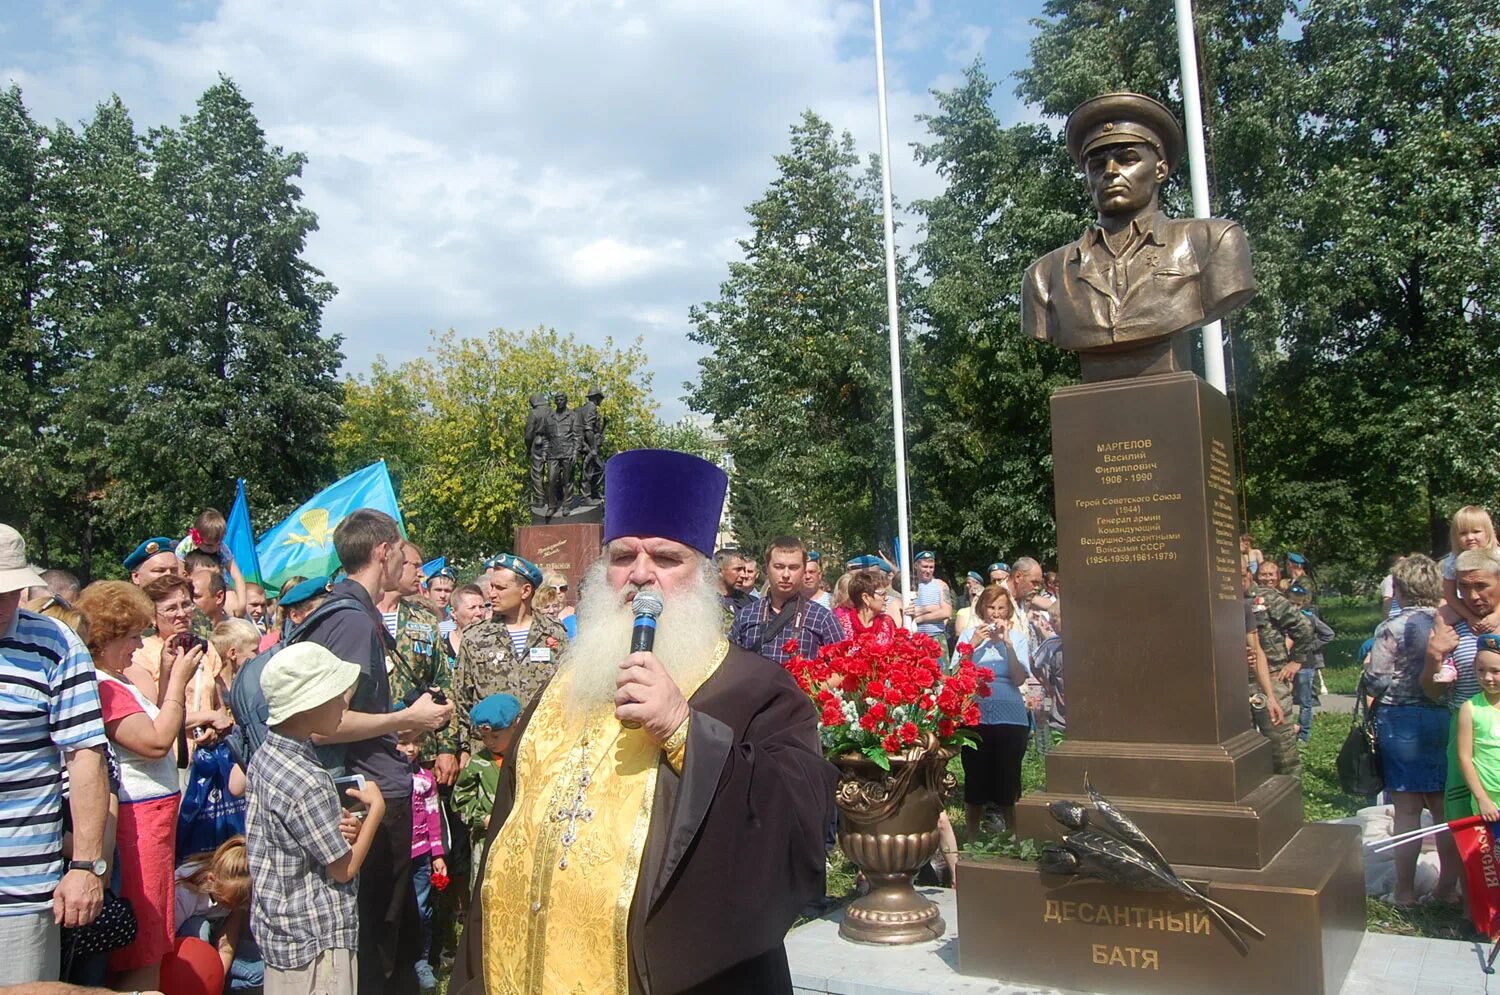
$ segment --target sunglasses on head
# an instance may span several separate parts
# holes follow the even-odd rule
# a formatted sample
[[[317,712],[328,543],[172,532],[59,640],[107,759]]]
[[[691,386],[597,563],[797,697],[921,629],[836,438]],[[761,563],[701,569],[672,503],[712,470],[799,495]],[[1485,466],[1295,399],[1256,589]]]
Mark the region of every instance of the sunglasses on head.
[[[54,594],[49,596],[37,610],[37,614],[42,614],[54,607],[60,607],[66,610],[72,610],[71,604],[65,599],[60,596]]]

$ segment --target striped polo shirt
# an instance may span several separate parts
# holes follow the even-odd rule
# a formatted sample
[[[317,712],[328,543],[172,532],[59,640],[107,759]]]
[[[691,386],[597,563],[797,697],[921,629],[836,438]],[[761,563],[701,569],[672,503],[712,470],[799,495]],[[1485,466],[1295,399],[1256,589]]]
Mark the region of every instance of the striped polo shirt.
[[[64,873],[61,851],[63,752],[105,745],[93,661],[73,630],[52,619],[19,609],[9,628],[0,637],[0,916],[32,913],[52,908],[52,893]]]

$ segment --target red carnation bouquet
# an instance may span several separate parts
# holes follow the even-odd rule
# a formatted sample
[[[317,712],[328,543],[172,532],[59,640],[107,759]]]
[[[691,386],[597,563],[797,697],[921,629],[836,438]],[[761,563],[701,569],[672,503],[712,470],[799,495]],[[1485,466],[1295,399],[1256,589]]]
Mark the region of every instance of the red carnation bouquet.
[[[973,664],[971,645],[959,643],[957,668],[945,671],[940,645],[926,635],[901,629],[866,633],[821,648],[812,659],[794,654],[785,666],[820,710],[820,738],[828,758],[860,753],[888,771],[892,756],[913,760],[932,747],[956,749],[975,740],[961,726],[979,723],[978,697],[989,697],[993,671]],[[789,640],[785,651],[796,653],[795,640]]]

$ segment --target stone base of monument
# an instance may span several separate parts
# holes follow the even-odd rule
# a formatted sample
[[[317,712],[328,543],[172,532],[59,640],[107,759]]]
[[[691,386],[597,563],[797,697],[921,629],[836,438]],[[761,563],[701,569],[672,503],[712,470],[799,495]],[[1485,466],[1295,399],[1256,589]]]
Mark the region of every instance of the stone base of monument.
[[[1130,890],[1098,880],[1040,874],[1035,864],[1010,860],[964,860],[958,870],[959,973],[1050,987],[1116,993],[1244,993],[1248,995],[1332,995],[1340,990],[1364,935],[1365,903],[1361,841],[1356,827],[1309,823],[1260,870],[1182,865],[1178,874],[1265,931],[1265,939],[1247,938],[1248,952],[1242,953],[1201,908],[1174,894]]]
[[[997,941],[964,927],[961,936],[952,928],[943,938],[903,947],[873,947],[840,939],[839,928],[842,910],[837,910],[797,927],[787,936],[786,945],[794,995],[1060,995],[1064,990],[1050,985],[960,974],[960,961]],[[1488,978],[1482,970],[1489,943],[1372,933],[1364,935],[1340,995],[1486,995]],[[957,898],[951,889],[925,888],[920,893],[936,903],[950,924],[959,920]],[[1233,983],[1237,955],[1229,951],[1222,958],[1223,976],[1198,989],[1205,995],[1214,995]],[[1290,966],[1257,995],[1277,995],[1294,990]],[[1113,985],[1091,989],[1105,994],[1124,990],[1117,978]],[[1112,975],[1129,975],[1134,969],[1113,967]]]
[[[533,505],[531,509],[532,525],[603,524],[603,503],[583,503],[576,500],[573,503],[554,512],[550,508]]]
[[[569,583],[567,604],[576,604],[579,585],[584,573],[600,554],[603,528],[601,524],[584,524],[571,522],[564,524],[522,526],[517,529],[514,550],[516,554],[534,563],[544,571],[555,572],[565,577]]]
[[[1239,798],[1215,801],[1167,796],[1165,791],[1130,794],[1116,786],[1109,793],[1109,799],[1124,810],[1173,863],[1256,869],[1270,861],[1302,826],[1303,812],[1299,781],[1287,775],[1269,775]],[[1075,743],[1064,741],[1047,757],[1049,782],[1082,785],[1083,773],[1089,773],[1096,784],[1118,785],[1125,779],[1109,776],[1115,769],[1108,758],[1092,751],[1117,748],[1116,757],[1128,755],[1139,744]],[[1040,841],[1060,838],[1064,830],[1051,818],[1047,806],[1055,800],[1080,800],[1081,791],[1055,793],[1041,792],[1024,796],[1017,804],[1017,836]],[[1185,753],[1194,748],[1166,746],[1161,752]],[[1075,767],[1084,768],[1074,777],[1062,776]],[[1254,731],[1250,733],[1264,747],[1267,741]],[[1073,752],[1066,756],[1057,755],[1070,747]],[[1163,762],[1162,766],[1171,771],[1174,766]]]

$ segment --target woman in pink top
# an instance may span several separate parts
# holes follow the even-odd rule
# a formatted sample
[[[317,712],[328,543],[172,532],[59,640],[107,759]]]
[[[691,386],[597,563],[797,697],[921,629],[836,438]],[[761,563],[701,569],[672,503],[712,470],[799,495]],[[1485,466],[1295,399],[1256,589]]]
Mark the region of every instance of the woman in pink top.
[[[182,652],[175,643],[165,644],[160,663],[161,698],[160,705],[134,682],[132,659],[154,614],[151,600],[129,581],[103,581],[90,584],[75,603],[89,624],[87,644],[95,662],[105,731],[117,754],[121,770],[117,837],[122,896],[131,902],[137,921],[137,936],[131,944],[110,954],[109,965],[121,990],[150,990],[158,988],[160,960],[173,947],[175,926],[173,877],[177,814],[180,797],[178,777],[172,750],[183,730],[187,685],[205,658],[201,645]]]
[[[893,618],[885,612],[885,600],[882,592],[883,580],[871,570],[861,570],[853,576],[848,585],[849,604],[835,609],[835,613],[845,631],[854,638],[871,632],[884,639],[891,639],[896,629],[896,624]]]

